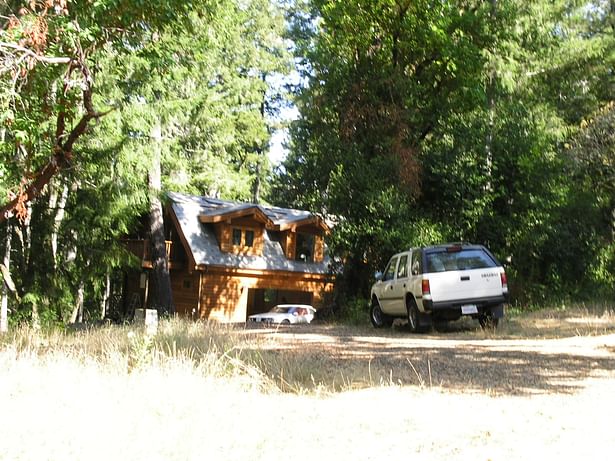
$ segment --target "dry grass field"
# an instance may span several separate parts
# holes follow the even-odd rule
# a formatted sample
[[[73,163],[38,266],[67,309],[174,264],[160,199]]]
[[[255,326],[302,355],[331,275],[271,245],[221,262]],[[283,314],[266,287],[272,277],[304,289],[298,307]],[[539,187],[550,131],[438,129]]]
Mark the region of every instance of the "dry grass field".
[[[0,460],[287,460],[335,459],[339,460],[456,459],[479,460],[550,459],[611,459],[615,445],[615,315],[609,306],[591,308],[560,309],[508,317],[497,332],[483,332],[470,320],[452,323],[443,331],[411,336],[402,324],[389,330],[321,324],[276,329],[231,327],[164,321],[154,337],[132,327],[110,327],[75,333],[38,333],[21,329],[0,339]]]

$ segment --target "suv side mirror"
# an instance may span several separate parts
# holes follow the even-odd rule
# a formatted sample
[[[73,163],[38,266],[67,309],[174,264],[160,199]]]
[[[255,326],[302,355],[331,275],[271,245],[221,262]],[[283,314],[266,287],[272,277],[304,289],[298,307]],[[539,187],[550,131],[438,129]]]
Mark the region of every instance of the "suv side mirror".
[[[378,271],[378,272],[375,273],[374,276],[376,280],[377,281],[381,281],[383,277],[383,273]]]

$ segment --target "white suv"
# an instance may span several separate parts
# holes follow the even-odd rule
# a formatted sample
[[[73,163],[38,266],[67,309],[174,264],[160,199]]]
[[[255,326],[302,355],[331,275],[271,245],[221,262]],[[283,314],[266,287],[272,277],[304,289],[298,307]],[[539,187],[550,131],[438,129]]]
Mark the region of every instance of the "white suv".
[[[407,318],[410,330],[414,332],[430,328],[433,321],[439,322],[459,319],[463,315],[468,315],[479,320],[481,327],[495,327],[504,314],[503,304],[508,300],[508,288],[505,270],[491,253],[482,245],[453,243],[412,249],[393,255],[383,273],[376,273],[376,281],[371,290],[371,308],[370,315],[373,326],[377,328],[391,325],[395,318]]]

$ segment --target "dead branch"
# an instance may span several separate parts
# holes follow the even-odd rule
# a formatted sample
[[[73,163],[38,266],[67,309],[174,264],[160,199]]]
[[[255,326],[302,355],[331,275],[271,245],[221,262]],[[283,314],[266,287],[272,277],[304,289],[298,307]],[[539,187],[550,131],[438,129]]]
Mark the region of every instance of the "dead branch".
[[[70,63],[72,58],[66,57],[56,57],[44,56],[40,55],[29,49],[19,45],[13,43],[7,42],[0,42],[0,48],[8,48],[19,52],[26,56],[33,58],[37,61],[48,64],[66,64]],[[20,59],[23,60],[23,57]]]

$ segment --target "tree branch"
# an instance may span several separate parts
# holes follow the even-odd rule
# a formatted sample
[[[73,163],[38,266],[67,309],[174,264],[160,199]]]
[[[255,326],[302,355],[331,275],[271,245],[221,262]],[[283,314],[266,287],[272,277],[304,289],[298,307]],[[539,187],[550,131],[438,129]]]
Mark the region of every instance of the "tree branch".
[[[27,214],[26,205],[40,194],[44,187],[48,184],[52,177],[62,169],[70,165],[73,147],[75,143],[86,131],[91,120],[100,118],[111,112],[114,108],[104,112],[98,112],[94,110],[92,99],[92,78],[83,56],[81,52],[78,61],[70,60],[70,65],[80,69],[85,81],[82,102],[85,112],[77,124],[72,129],[63,143],[65,127],[65,112],[61,110],[57,118],[56,137],[53,149],[53,154],[46,164],[33,176],[34,179],[5,205],[0,210],[0,223],[15,213],[20,220]],[[67,78],[70,74],[72,69],[68,69]]]
[[[13,43],[5,42],[0,42],[0,48],[9,48],[18,51],[36,59],[37,61],[49,64],[67,64],[71,62],[71,58],[67,57],[56,57],[42,56],[34,52],[29,49]]]

